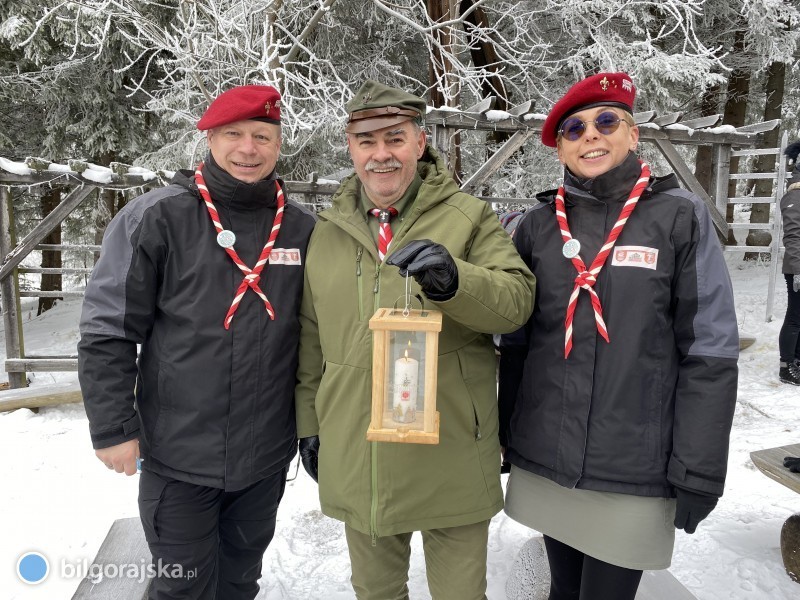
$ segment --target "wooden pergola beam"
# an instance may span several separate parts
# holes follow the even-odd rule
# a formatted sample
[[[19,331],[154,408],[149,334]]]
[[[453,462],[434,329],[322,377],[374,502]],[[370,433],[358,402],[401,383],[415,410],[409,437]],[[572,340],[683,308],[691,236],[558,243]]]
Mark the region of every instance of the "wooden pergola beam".
[[[38,171],[27,175],[22,175],[0,170],[0,185],[15,186],[37,185],[48,184],[62,186],[74,186],[79,185],[105,189],[127,190],[132,189],[145,189],[165,185],[158,179],[145,179],[137,175],[112,175],[111,181],[107,183],[100,183],[91,181],[84,178],[77,172]],[[339,183],[326,183],[310,181],[286,181],[286,191],[291,194],[308,194],[333,195],[339,187]]]
[[[0,270],[0,282],[8,277],[12,272],[37,245],[51,232],[90,194],[97,188],[93,186],[85,186],[71,191],[58,206],[49,213],[3,260]]]
[[[724,215],[720,214],[714,201],[708,194],[689,168],[687,166],[683,159],[672,144],[668,139],[656,139],[655,142],[670,165],[681,180],[693,193],[702,199],[709,209],[713,223],[720,234],[727,238],[729,228]]]
[[[761,128],[756,126],[745,128],[739,128],[734,131],[715,131],[698,128],[689,130],[681,128],[662,128],[653,121],[639,122],[640,138],[646,141],[653,141],[657,139],[667,139],[675,143],[694,145],[727,144],[739,147],[754,147],[758,142]],[[544,115],[530,114],[517,117],[509,113],[507,118],[501,119],[487,118],[484,114],[449,111],[434,109],[426,114],[426,124],[438,128],[486,131],[494,131],[513,132],[530,129],[537,133],[541,132],[545,119]],[[636,113],[645,116],[647,113]],[[768,129],[775,126],[769,125]]]
[[[537,133],[532,130],[519,130],[498,149],[461,187],[462,190],[471,194],[481,186],[529,139]]]
[[[2,317],[4,328],[4,338],[7,358],[18,358],[24,354],[24,347],[18,277],[13,276],[0,280],[0,295],[2,299]],[[13,247],[15,232],[14,214],[10,192],[7,187],[0,186],[0,256],[10,253]],[[9,373],[9,383],[12,388],[23,388],[27,384],[25,373]]]

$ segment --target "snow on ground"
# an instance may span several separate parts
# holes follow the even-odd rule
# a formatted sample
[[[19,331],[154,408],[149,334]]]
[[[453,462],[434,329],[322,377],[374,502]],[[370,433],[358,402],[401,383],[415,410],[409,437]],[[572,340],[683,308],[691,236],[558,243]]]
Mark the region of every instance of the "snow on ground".
[[[750,451],[800,442],[800,389],[777,382],[777,338],[785,308],[785,287],[782,277],[777,286],[775,320],[765,323],[768,271],[764,265],[741,264],[738,256],[729,256],[741,331],[758,339],[741,357],[739,403],[734,421],[726,491],[717,508],[693,536],[678,531],[672,573],[701,600],[787,600],[800,597],[800,585],[791,581],[783,569],[779,546],[780,529],[785,519],[800,509],[800,496],[756,471],[749,459]],[[87,569],[115,518],[137,516],[137,478],[110,473],[95,458],[89,442],[88,427],[82,404],[43,409],[37,414],[25,409],[0,414],[0,537],[0,599],[69,599],[80,581],[74,567]],[[297,478],[289,483],[279,512],[276,537],[265,555],[259,600],[347,600],[354,598],[349,583],[349,566],[342,525],[319,513],[316,486],[300,467]],[[29,353],[70,354],[75,351],[80,300],[68,300],[38,318],[32,304],[23,304],[25,346]],[[490,532],[488,574],[490,600],[504,600],[506,581],[520,547],[534,534],[501,514],[493,520]],[[48,556],[52,572],[44,582],[33,587],[19,582],[15,571],[18,558],[31,549]],[[428,599],[420,539],[415,535],[409,584],[412,600]],[[32,386],[75,379],[75,373],[36,373]]]

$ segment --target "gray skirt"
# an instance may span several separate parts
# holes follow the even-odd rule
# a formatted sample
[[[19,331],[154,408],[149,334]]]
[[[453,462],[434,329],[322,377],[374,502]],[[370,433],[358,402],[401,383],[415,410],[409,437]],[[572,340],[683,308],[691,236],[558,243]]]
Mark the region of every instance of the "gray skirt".
[[[565,488],[545,478],[512,466],[508,482],[504,511],[510,518],[599,560],[629,569],[646,570],[667,569],[670,565],[674,546],[675,530],[674,526],[675,500],[671,499],[635,496],[624,494]]]

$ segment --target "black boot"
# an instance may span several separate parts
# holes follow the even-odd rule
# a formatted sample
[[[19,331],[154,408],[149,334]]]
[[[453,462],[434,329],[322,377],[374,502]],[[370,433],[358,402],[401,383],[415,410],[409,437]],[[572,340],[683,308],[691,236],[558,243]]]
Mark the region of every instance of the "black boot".
[[[781,363],[779,370],[779,378],[781,382],[800,386],[800,359],[794,359],[793,361],[783,366],[786,363]]]

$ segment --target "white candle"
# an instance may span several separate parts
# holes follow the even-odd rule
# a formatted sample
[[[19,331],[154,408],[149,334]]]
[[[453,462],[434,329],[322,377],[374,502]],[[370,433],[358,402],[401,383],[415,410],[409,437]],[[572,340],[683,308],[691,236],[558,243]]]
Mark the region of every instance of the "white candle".
[[[418,361],[408,356],[407,349],[404,356],[396,360],[394,371],[393,418],[396,422],[407,423],[414,421],[417,401],[418,371]]]

